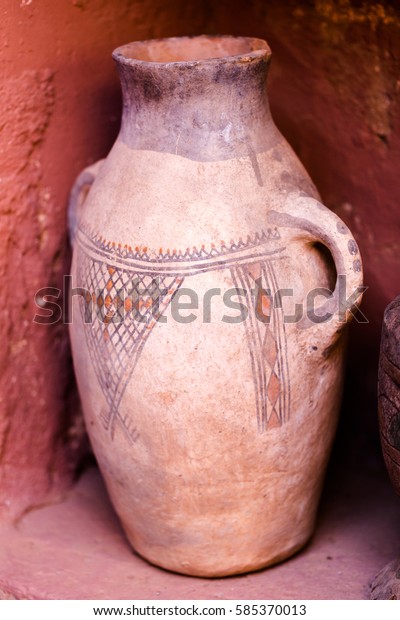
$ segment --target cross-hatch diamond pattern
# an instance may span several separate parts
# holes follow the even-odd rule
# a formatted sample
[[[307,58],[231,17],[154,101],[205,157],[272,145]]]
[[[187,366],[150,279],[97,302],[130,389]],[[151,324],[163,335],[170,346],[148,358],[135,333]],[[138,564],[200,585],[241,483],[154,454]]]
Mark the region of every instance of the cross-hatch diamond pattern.
[[[116,421],[119,420],[132,441],[136,439],[136,431],[130,427],[128,420],[122,418],[120,412],[120,403],[138,360],[141,351],[154,326],[171,301],[173,295],[182,283],[183,278],[172,276],[162,276],[155,279],[153,275],[141,274],[111,266],[83,255],[80,261],[80,284],[87,289],[81,303],[82,316],[85,324],[85,334],[94,369],[109,409],[102,416],[103,425],[113,433]]]
[[[183,282],[185,272],[173,269],[166,275],[155,274],[144,260],[140,269],[116,267],[102,258],[92,258],[82,247],[78,260],[78,284],[84,291],[80,304],[86,340],[95,373],[107,405],[100,415],[105,428],[113,435],[117,421],[132,444],[138,438],[138,430],[132,426],[134,422],[121,404],[124,394],[148,337]],[[248,312],[244,322],[254,384],[258,428],[260,432],[283,424],[289,419],[290,401],[290,391],[285,328],[281,306],[275,305],[275,292],[279,289],[272,261],[266,259],[250,262],[243,257],[229,267],[231,275],[237,289],[245,296]]]
[[[283,331],[282,324],[282,316],[279,308],[274,306],[274,293],[276,289],[276,284],[272,267],[266,260],[241,267],[237,267],[235,271],[237,280],[246,291],[246,295],[249,308],[249,319],[250,325],[247,331],[249,349],[252,362],[255,387],[258,424],[260,431],[282,425],[286,420],[288,413],[288,402],[286,398],[285,369],[282,349],[279,340]]]

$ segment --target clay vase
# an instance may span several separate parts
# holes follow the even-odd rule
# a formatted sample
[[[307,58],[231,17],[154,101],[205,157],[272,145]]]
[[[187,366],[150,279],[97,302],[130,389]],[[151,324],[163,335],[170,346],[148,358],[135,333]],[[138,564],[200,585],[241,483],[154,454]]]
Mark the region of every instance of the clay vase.
[[[75,368],[88,432],[113,505],[135,550],[152,563],[189,575],[220,576],[255,570],[284,559],[306,544],[313,531],[317,505],[337,420],[343,374],[344,328],[360,298],[361,263],[357,245],[345,224],[319,202],[318,193],[296,156],[272,122],[266,91],[266,77],[271,53],[265,41],[251,38],[199,36],[130,43],[113,51],[124,93],[121,131],[107,158],[81,173],[71,193],[70,224],[73,243],[73,292],[71,336]]]
[[[381,443],[386,466],[396,492],[400,495],[400,297],[398,297],[385,309],[382,333],[379,366],[379,384],[378,388],[379,420]]]
[[[378,399],[378,411],[381,442],[384,459],[391,481],[396,492],[400,495],[400,295],[387,306],[384,315],[381,342],[379,364]],[[370,598],[377,600],[400,600],[400,557],[389,562],[376,576],[371,585]]]

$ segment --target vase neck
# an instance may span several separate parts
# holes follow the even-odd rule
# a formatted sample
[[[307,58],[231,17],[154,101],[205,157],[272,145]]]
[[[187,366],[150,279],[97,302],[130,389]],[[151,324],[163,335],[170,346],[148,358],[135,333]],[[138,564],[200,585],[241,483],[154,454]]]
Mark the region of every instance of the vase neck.
[[[271,121],[266,90],[266,81],[270,52],[266,43],[261,40],[229,37],[180,38],[137,43],[118,48],[114,53],[121,81],[123,96],[123,110],[120,137],[130,148],[173,153],[199,161],[211,161],[251,155],[268,149],[271,138],[266,130]],[[173,47],[171,40],[181,53],[185,44],[201,41],[200,51],[205,55],[204,42],[215,47],[216,41],[226,43],[238,42],[249,51],[233,56],[224,56],[192,60],[180,60],[172,62],[156,62],[146,59],[155,55],[151,48],[167,41]]]

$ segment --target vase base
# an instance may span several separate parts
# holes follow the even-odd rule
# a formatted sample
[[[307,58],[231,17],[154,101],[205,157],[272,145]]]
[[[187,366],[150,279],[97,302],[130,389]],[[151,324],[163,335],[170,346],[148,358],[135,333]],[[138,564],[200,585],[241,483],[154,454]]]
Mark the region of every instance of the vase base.
[[[157,567],[173,573],[194,577],[205,578],[220,578],[256,572],[280,563],[293,556],[306,546],[312,535],[308,535],[286,549],[276,554],[270,554],[262,559],[259,558],[252,561],[240,561],[240,559],[231,558],[223,562],[214,557],[217,555],[217,549],[214,556],[207,556],[202,563],[176,558],[178,557],[170,558],[155,557],[154,552],[140,551],[137,547],[133,547],[134,551],[144,560]]]

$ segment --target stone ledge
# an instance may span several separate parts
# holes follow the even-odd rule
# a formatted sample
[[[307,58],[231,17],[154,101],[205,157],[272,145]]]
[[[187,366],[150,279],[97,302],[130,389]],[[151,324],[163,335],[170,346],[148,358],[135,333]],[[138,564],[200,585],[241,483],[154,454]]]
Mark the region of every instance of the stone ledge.
[[[170,573],[149,564],[131,551],[110,505],[99,472],[94,468],[87,472],[63,502],[29,512],[14,527],[4,526],[0,529],[0,593],[9,598],[26,599],[120,599],[124,600],[191,599],[367,599],[370,595],[370,584],[382,567],[399,554],[400,540],[398,529],[400,513],[400,501],[395,495],[384,472],[349,473],[344,471],[328,481],[314,538],[304,550],[280,565],[252,574],[221,579],[192,578]]]

